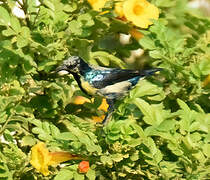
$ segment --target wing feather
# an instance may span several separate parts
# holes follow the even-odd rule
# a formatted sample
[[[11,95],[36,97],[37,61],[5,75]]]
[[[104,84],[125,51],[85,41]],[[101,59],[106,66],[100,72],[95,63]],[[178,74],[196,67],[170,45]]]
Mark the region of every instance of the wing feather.
[[[129,80],[135,77],[139,77],[140,75],[140,71],[136,70],[132,70],[114,69],[110,69],[108,70],[100,71],[100,75],[97,75],[101,77],[100,80],[96,80],[92,81],[93,86],[99,89],[103,88],[107,86],[115,84],[120,82]],[[96,77],[95,79],[97,79]]]

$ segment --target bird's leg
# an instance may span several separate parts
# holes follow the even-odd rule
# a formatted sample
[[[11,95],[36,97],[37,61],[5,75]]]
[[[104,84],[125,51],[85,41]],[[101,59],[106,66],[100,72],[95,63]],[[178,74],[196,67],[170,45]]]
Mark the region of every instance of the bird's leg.
[[[107,124],[111,117],[113,112],[114,112],[114,104],[115,100],[113,99],[107,99],[107,102],[109,106],[108,109],[107,113],[104,119],[103,118],[102,124],[105,125]]]

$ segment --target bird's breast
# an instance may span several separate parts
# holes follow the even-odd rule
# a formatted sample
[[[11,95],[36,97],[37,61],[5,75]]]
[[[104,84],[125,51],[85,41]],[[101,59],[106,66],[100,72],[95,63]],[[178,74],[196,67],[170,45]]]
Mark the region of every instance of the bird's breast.
[[[97,90],[96,88],[95,88],[89,83],[87,81],[81,80],[81,85],[86,92],[91,95],[95,95]]]
[[[123,82],[116,83],[112,85],[109,85],[103,88],[98,90],[97,92],[102,95],[106,97],[107,95],[107,98],[112,98],[113,95],[113,98],[117,98],[119,95],[119,97],[123,95],[132,87],[132,83],[128,81],[121,81]]]

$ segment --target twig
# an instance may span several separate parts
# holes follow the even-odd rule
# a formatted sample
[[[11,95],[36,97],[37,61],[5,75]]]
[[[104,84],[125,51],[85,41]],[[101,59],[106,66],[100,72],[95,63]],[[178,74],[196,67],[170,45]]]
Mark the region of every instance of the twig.
[[[22,0],[22,4],[20,0],[17,0],[18,3],[20,7],[23,11],[25,15],[26,18],[25,18],[27,26],[30,28],[31,27],[29,18],[27,12],[27,5],[26,1]]]

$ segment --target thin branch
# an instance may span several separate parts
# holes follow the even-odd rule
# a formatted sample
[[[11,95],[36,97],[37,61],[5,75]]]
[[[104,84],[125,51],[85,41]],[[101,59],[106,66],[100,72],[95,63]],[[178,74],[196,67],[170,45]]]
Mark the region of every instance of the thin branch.
[[[40,8],[39,8],[37,13],[34,19],[34,21],[32,25],[33,28],[35,24],[39,14],[40,10]]]
[[[26,23],[29,28],[31,27],[30,22],[27,11],[28,6],[27,8],[27,2],[23,0],[22,0],[22,4],[20,0],[17,0],[18,3],[20,7],[23,11],[25,15],[25,17]]]

